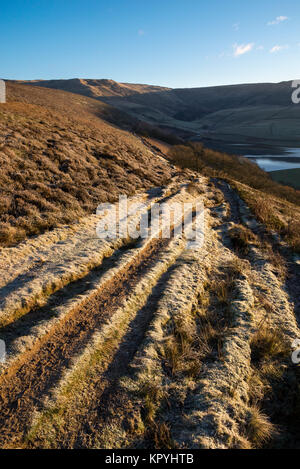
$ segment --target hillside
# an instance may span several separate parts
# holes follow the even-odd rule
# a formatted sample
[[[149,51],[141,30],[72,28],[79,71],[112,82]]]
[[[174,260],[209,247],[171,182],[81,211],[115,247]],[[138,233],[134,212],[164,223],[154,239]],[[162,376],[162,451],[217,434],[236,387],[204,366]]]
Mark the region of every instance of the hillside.
[[[62,90],[80,94],[94,98],[107,97],[126,97],[138,94],[152,93],[169,89],[162,87],[149,85],[137,84],[119,83],[113,80],[105,79],[76,79],[64,80],[38,80],[26,82],[27,81],[19,81],[19,83],[29,84],[33,86],[43,87]]]
[[[300,168],[296,168],[296,169],[274,171],[270,173],[271,177],[276,181],[283,184],[288,184],[293,187],[299,190],[300,190]]]
[[[151,151],[136,137],[111,125],[99,117],[120,118],[118,114],[107,105],[91,99],[63,92],[8,83],[7,88],[8,102],[0,107],[0,219],[1,223],[0,234],[1,243],[12,243],[29,235],[36,234],[60,224],[73,222],[85,214],[94,212],[100,202],[115,201],[119,193],[131,194],[138,190],[160,185],[170,178],[172,171],[169,166],[158,154]]]
[[[145,203],[144,213],[148,215],[152,202],[177,203],[203,201],[205,208],[204,244],[187,249],[186,241],[175,228],[180,219],[174,221],[175,234],[169,239],[154,236],[144,239],[127,238],[108,241],[95,238],[96,223],[100,220],[95,215],[84,218],[74,227],[64,227],[22,243],[16,247],[3,249],[0,254],[1,277],[0,336],[7,348],[7,358],[0,370],[1,448],[128,448],[169,449],[194,448],[294,448],[299,446],[298,415],[299,411],[298,370],[290,361],[291,342],[300,335],[297,320],[299,312],[299,265],[276,240],[268,236],[232,188],[218,180],[213,184],[206,178],[190,175],[180,181],[176,176],[168,186],[151,194],[139,193],[139,200]],[[129,221],[135,225],[139,219],[134,213]]]
[[[300,146],[300,106],[292,104],[291,99],[292,91],[291,82],[236,85],[204,88],[178,89],[167,89],[143,85],[120,84],[111,80],[77,80],[57,80],[30,82],[26,83],[53,88],[58,88],[97,98],[127,113],[136,118],[186,138],[202,139],[208,143],[212,142],[249,143],[294,146]]]
[[[0,356],[0,448],[5,449],[77,448],[118,449],[220,449],[299,448],[300,388],[299,368],[291,360],[294,340],[300,338],[300,258],[300,192],[278,184],[250,161],[205,149],[199,144],[170,146],[150,138],[142,138],[119,128],[126,116],[108,103],[75,93],[8,82],[8,103],[0,105],[0,243],[0,340],[5,342],[6,356]],[[96,227],[116,208],[119,194],[129,194],[128,228],[121,237],[104,239],[97,236]],[[185,207],[188,217],[182,234],[183,214],[180,210],[169,217],[153,217],[153,203],[165,208]],[[151,228],[144,237],[139,231],[141,220],[147,220]],[[106,213],[95,211],[100,202],[111,202]],[[195,243],[188,242],[188,233],[197,228],[198,237]]]

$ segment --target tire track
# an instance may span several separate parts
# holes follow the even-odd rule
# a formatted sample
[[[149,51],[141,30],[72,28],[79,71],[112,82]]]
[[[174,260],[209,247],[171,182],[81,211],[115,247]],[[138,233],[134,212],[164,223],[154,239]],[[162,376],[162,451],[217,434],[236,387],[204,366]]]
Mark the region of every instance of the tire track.
[[[101,325],[120,306],[143,272],[150,268],[151,264],[155,263],[159,251],[165,248],[169,240],[153,242],[146,252],[115,276],[114,281],[105,286],[101,291],[58,325],[50,336],[45,338],[23,358],[25,362],[15,371],[10,369],[1,381],[0,407],[1,411],[0,422],[1,430],[0,443],[2,447],[8,442],[17,442],[26,431],[33,408],[38,408],[42,405],[42,401],[47,390],[58,382],[63,369],[69,365],[74,354],[78,353],[88,342],[93,330]]]
[[[158,260],[160,253],[165,251],[172,239],[160,239],[161,230],[144,243],[137,249],[124,255],[125,262],[117,269],[109,269],[108,273],[112,270],[114,276],[108,276],[101,289],[66,315],[30,350],[22,355],[22,362],[15,366],[10,367],[0,379],[0,403],[1,415],[0,420],[1,430],[0,443],[2,447],[18,445],[30,425],[32,412],[41,408],[47,394],[61,378],[63,371],[70,366],[75,355],[79,354],[89,342],[92,333],[96,330],[122,306],[139,280]]]
[[[259,272],[266,285],[272,286],[274,297],[270,296],[270,300],[278,310],[277,313],[278,318],[272,318],[287,331],[290,330],[289,335],[298,337],[297,332],[297,327],[293,318],[297,319],[298,327],[300,327],[300,285],[299,281],[300,271],[300,266],[294,262],[293,253],[275,237],[267,231],[265,227],[255,219],[246,205],[236,192],[232,189],[228,183],[215,179],[214,183],[223,193],[224,197],[229,205],[231,212],[231,219],[235,223],[244,225],[256,235],[262,244],[267,241],[271,246],[274,253],[278,253],[284,258],[287,270],[286,278],[283,285],[279,285],[273,274],[268,267],[269,262],[266,255],[262,252],[249,244],[250,250],[248,257],[253,268]],[[287,296],[288,301],[282,299]],[[286,315],[282,314],[286,308]],[[277,294],[274,293],[277,289]]]

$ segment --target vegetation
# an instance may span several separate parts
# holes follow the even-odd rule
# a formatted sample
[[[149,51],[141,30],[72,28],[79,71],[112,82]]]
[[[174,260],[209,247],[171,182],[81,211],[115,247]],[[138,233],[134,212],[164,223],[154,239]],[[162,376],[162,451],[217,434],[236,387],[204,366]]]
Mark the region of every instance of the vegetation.
[[[235,248],[243,254],[248,254],[249,250],[249,247],[250,243],[258,243],[258,240],[251,230],[250,230],[243,225],[236,225],[229,230],[228,234]]]
[[[201,143],[191,143],[187,145],[178,145],[171,148],[169,153],[170,159],[180,166],[183,167],[201,171],[204,175],[228,178],[243,183],[253,188],[274,196],[279,197],[295,204],[300,205],[300,192],[290,187],[282,185],[272,180],[266,172],[261,169],[253,162],[245,158],[218,152],[204,148]]]
[[[169,154],[169,159],[182,168],[189,168],[210,177],[217,177],[225,179],[237,190],[239,194],[245,201],[259,221],[265,224],[269,229],[274,230],[281,234],[288,243],[295,251],[300,252],[300,211],[298,208],[300,205],[300,191],[288,186],[284,186],[272,180],[268,174],[262,170],[254,163],[245,158],[239,157],[218,152],[204,148],[201,143],[191,143],[187,145],[179,145],[171,147]]]
[[[1,106],[0,115],[0,245],[11,245],[30,235],[35,235],[63,224],[73,223],[85,214],[94,213],[99,202],[115,202],[119,193],[131,195],[137,190],[164,184],[170,176],[170,169],[166,163],[154,157],[139,140],[132,135],[111,126],[96,116],[101,112],[101,116],[109,111],[105,105],[88,98],[74,97],[69,93],[28,87],[24,85],[8,84],[8,95],[10,102]]]
[[[298,448],[300,435],[297,422],[299,414],[300,402],[299,368],[291,363],[291,351],[289,342],[281,330],[272,328],[266,320],[254,335],[251,341],[251,363],[252,371],[249,382],[250,392],[250,399],[254,413],[251,417],[250,430],[258,440],[258,445],[270,448]],[[271,416],[272,422],[266,417],[265,413]]]
[[[207,150],[199,144],[173,146],[170,152],[170,160],[185,170],[180,172],[163,157],[169,145],[149,138],[140,139],[105,122],[102,118],[128,125],[113,108],[93,99],[58,91],[9,84],[10,102],[0,107],[0,220],[2,224],[2,245],[10,245],[25,237],[65,223],[69,224],[14,246],[0,249],[0,264],[2,268],[0,310],[1,339],[5,341],[8,359],[0,366],[0,445],[4,448],[203,448],[240,448],[299,447],[300,388],[299,369],[291,363],[291,339],[298,336],[295,308],[299,297],[296,262],[274,232],[271,237],[253,216],[270,230],[278,232],[296,249],[299,244],[299,192],[277,184],[251,162]],[[149,214],[150,203],[196,203],[201,196],[206,211],[205,238],[201,249],[186,249],[185,237],[136,239],[128,238],[105,241],[95,237],[96,217],[83,215],[93,212],[100,201],[114,202],[120,192],[130,194],[140,190],[139,199],[147,203],[143,215]],[[147,188],[166,185],[163,189],[147,192]],[[140,220],[132,214],[131,223],[134,227]],[[242,204],[238,194],[245,200],[252,214]],[[228,181],[231,187],[213,177]]]
[[[300,190],[300,168],[294,168],[296,169],[280,170],[270,172],[272,179],[282,184],[287,184],[295,188],[296,189]]]

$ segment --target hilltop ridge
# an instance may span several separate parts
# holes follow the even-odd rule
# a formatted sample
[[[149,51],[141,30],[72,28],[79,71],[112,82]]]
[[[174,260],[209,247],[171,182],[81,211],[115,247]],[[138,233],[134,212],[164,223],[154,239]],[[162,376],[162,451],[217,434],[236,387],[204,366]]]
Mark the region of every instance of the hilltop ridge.
[[[124,97],[133,95],[134,94],[140,94],[170,89],[158,86],[139,84],[120,83],[110,79],[87,79],[73,78],[75,79],[57,80],[45,80],[23,81],[17,81],[21,84],[29,84],[33,86],[36,86],[63,90],[84,95],[95,98],[103,97],[120,96]]]
[[[72,79],[68,80],[43,80],[22,82],[33,85],[69,91],[98,99],[120,110],[136,119],[140,120],[185,139],[192,139],[201,140],[212,145],[217,142],[223,142],[225,151],[228,143],[233,144],[230,148],[234,153],[234,144],[258,144],[262,143],[277,146],[300,146],[300,107],[292,103],[292,82],[247,84],[191,88],[172,89],[149,85],[119,83],[112,80]],[[237,151],[242,152],[241,146]]]

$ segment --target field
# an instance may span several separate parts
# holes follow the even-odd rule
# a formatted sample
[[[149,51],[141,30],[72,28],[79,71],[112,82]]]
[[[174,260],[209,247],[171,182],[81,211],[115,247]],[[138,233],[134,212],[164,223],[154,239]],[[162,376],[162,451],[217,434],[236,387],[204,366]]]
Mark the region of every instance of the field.
[[[267,216],[275,212],[285,227],[292,211],[299,220],[298,192],[278,185],[282,198],[275,194],[277,185],[271,181],[265,192],[238,179],[227,177],[233,160],[229,158],[224,172],[209,165],[213,154],[207,154],[204,167],[195,167],[174,157],[179,147],[167,154],[168,146],[150,139],[142,139],[104,121],[104,112],[116,112],[102,103],[61,91],[11,84],[9,103],[0,107],[1,145],[2,231],[13,233],[2,237],[0,256],[0,337],[6,344],[6,359],[0,366],[0,448],[145,448],[149,449],[222,448],[299,448],[300,436],[298,421],[300,416],[299,368],[291,362],[292,342],[300,337],[299,324],[300,304],[299,257]],[[203,203],[204,224],[201,229],[201,243],[191,246],[177,228],[182,224],[182,216],[171,218],[170,236],[165,236],[164,226],[160,225],[147,237],[133,236],[142,216],[149,221],[153,203],[171,205],[189,203],[190,228],[195,227],[202,216],[195,211],[196,203]],[[129,208],[142,201],[141,211],[132,210],[129,217],[130,230],[117,239],[99,239],[95,228],[104,215],[95,213],[99,202],[116,203],[119,193],[130,195]],[[62,166],[66,153],[69,165]]]

